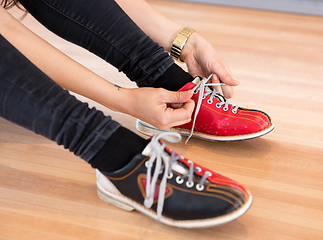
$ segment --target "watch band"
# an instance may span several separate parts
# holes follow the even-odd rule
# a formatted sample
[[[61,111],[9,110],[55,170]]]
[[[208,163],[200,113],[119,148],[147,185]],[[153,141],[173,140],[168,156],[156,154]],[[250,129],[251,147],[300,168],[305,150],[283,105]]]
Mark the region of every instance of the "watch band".
[[[173,42],[170,53],[172,57],[176,60],[180,62],[185,62],[180,58],[182,50],[184,47],[188,39],[194,31],[192,28],[186,27],[179,32]]]

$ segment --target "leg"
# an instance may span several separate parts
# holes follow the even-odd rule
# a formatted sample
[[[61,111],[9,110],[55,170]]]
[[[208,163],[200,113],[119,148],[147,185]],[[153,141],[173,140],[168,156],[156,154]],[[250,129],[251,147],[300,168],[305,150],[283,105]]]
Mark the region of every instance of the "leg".
[[[136,82],[138,86],[147,86],[162,87],[172,90],[177,90],[190,81],[192,81],[192,77],[175,64],[169,55],[158,44],[154,42],[131,20],[115,1],[111,0],[96,0],[92,1],[82,0],[72,0],[68,1],[60,0],[23,0],[20,1],[31,14],[47,28],[63,38],[80,46],[81,46],[105,60],[126,74],[129,79]]]
[[[118,149],[119,152],[124,152],[113,145],[119,143],[124,138],[124,134],[130,134],[135,140],[137,135],[132,133],[118,124],[109,117],[104,116],[102,112],[98,111],[94,108],[90,109],[86,103],[82,103],[59,86],[35,66],[16,49],[4,38],[0,34],[0,50],[1,54],[0,63],[0,79],[1,83],[0,94],[0,115],[8,120],[18,124],[50,139],[63,146],[82,158],[87,161],[92,161],[104,146],[105,151],[113,151]],[[138,141],[134,143],[134,147],[141,146],[139,149],[134,149],[135,154],[141,151],[144,146],[139,145],[142,141],[138,136]],[[92,165],[97,166],[96,161],[92,162]],[[106,158],[105,164],[109,162],[109,158]]]
[[[109,0],[100,1],[72,0],[73,1],[51,0],[24,0],[20,2],[28,9],[28,11],[48,28],[55,33],[68,40],[89,50],[107,61],[125,73],[131,79],[139,83],[150,81],[163,73],[173,62],[165,51],[155,43],[136,26],[117,4],[115,1]],[[128,39],[132,39],[130,45]]]
[[[0,63],[0,115],[35,132],[43,135],[55,141],[92,164],[97,169],[97,183],[99,196],[105,201],[112,203],[127,210],[135,209],[142,212],[155,219],[169,225],[188,228],[197,227],[204,227],[222,224],[235,219],[245,213],[251,204],[252,198],[249,192],[241,185],[212,171],[202,167],[184,158],[167,148],[161,139],[170,140],[174,138],[179,142],[180,136],[174,133],[165,133],[153,138],[147,146],[147,142],[96,110],[88,108],[87,104],[81,103],[56,84],[36,67],[0,35],[0,50],[1,54]],[[120,164],[119,159],[124,161]]]

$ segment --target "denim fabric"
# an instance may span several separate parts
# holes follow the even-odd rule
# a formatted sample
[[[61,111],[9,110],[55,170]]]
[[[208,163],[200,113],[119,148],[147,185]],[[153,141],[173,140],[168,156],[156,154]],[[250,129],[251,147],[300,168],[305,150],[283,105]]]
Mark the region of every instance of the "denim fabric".
[[[126,74],[129,79],[136,82],[138,86],[151,86],[174,62],[167,52],[161,47],[150,39],[124,12],[114,0],[20,0],[24,7],[41,23],[50,30],[63,38],[87,49],[105,60]]]
[[[57,144],[62,145],[88,162],[99,151],[113,133],[118,129],[120,125],[109,117],[104,116],[104,114],[94,108],[90,109],[87,104],[79,101],[67,91],[63,89],[35,66],[2,36],[0,34],[0,116],[57,142]]]

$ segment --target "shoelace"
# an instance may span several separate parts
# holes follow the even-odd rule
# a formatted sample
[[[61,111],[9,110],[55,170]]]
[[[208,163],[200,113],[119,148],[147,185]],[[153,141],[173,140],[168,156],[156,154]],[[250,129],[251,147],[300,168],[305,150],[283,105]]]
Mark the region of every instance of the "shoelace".
[[[164,204],[166,188],[167,180],[168,178],[172,178],[173,175],[172,170],[172,166],[182,157],[178,155],[177,156],[173,150],[170,156],[167,156],[164,149],[166,144],[158,142],[161,138],[169,142],[178,142],[182,139],[179,133],[166,132],[153,137],[151,141],[151,147],[152,149],[150,159],[148,160],[146,165],[147,169],[146,197],[144,201],[144,206],[149,209],[153,205],[156,185],[158,178],[161,173],[163,174],[159,185],[159,189],[157,203],[157,215],[160,219],[162,214]],[[188,178],[187,185],[188,187],[192,187],[194,184],[193,179],[195,171],[196,173],[202,170],[198,167],[194,167],[194,165],[190,160],[189,162],[190,166],[186,173],[181,176],[178,176],[177,182],[183,183],[185,178]],[[211,176],[210,172],[206,171],[199,182],[196,186],[197,190],[202,191],[204,188],[204,184],[209,176]],[[154,165],[154,173],[151,172]]]
[[[229,105],[232,105],[222,96],[215,89],[207,91],[205,90],[207,89],[211,86],[223,86],[226,84],[222,83],[207,83],[211,78],[213,74],[212,74],[207,78],[203,78],[197,86],[193,88],[194,92],[195,93],[200,92],[196,106],[192,127],[190,133],[185,142],[186,145],[187,143],[192,136],[193,135],[196,119],[200,109],[202,102],[202,101],[206,96],[210,95],[210,99],[209,97],[208,102],[210,105],[213,101],[213,98],[218,96],[218,99],[222,100],[218,104],[217,102],[216,107],[219,108],[223,105],[224,105],[223,110],[226,111],[229,109]],[[235,106],[232,110],[233,113],[236,114],[239,107]]]

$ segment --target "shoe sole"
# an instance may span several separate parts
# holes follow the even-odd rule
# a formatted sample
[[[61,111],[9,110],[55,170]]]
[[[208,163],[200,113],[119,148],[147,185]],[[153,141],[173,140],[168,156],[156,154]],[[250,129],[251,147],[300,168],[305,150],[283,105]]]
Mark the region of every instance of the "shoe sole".
[[[193,133],[193,137],[199,138],[204,140],[213,141],[235,141],[251,139],[259,137],[267,134],[273,130],[275,125],[271,124],[266,128],[258,132],[257,132],[250,134],[241,135],[229,136],[217,136],[204,133],[195,131]],[[153,136],[153,135],[157,135],[163,132],[176,132],[180,134],[185,136],[189,136],[190,132],[190,130],[179,128],[173,128],[165,130],[161,130],[156,128],[153,126],[138,119],[137,118],[136,125],[136,129],[140,132],[146,135]]]
[[[248,191],[249,198],[245,205],[239,209],[227,215],[208,219],[200,220],[176,220],[168,218],[163,216],[159,219],[154,211],[146,208],[142,205],[126,197],[119,193],[112,192],[101,186],[100,182],[97,180],[97,190],[99,198],[106,203],[111,204],[117,207],[127,211],[131,211],[136,210],[153,219],[160,222],[173,227],[186,228],[203,228],[217,226],[230,222],[238,218],[242,215],[248,210],[251,205],[252,201],[252,196]],[[106,177],[101,174],[100,178],[103,176],[110,186],[111,183]]]

